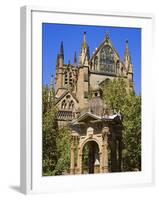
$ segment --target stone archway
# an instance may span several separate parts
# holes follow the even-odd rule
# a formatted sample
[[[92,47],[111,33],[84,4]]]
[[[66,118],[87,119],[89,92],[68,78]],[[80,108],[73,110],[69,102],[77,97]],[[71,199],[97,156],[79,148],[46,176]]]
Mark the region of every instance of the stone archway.
[[[103,173],[102,172],[103,156],[102,151],[103,153],[102,148],[102,135],[98,135],[98,138],[97,135],[93,135],[92,133],[91,137],[89,133],[87,136],[83,138],[81,136],[79,139],[78,152],[77,167],[77,172],[78,174],[82,174],[83,172],[82,168],[83,166],[82,157],[83,159],[83,151],[84,147],[86,144],[91,142],[91,143],[93,142],[97,144],[99,150],[98,151],[99,158],[100,162],[99,169],[99,173]]]
[[[99,173],[100,171],[100,153],[99,155],[100,151],[99,144],[94,140],[89,140],[83,145],[82,152],[82,174],[86,174]]]
[[[83,149],[86,144],[92,142],[98,146],[98,156],[99,158],[96,163],[97,164],[96,168],[93,169],[93,165],[95,160],[94,154],[92,157],[92,163],[90,169],[89,167],[90,173],[99,173],[107,173],[108,171],[108,152],[107,145],[108,147],[107,140],[107,135],[104,128],[103,130],[104,131],[98,134],[94,134],[92,129],[89,126],[86,136],[81,136],[77,134],[72,132],[71,154],[71,161],[70,170],[70,174],[82,174],[83,172],[83,159],[82,161],[83,155]],[[75,157],[75,153],[76,151],[76,155]]]

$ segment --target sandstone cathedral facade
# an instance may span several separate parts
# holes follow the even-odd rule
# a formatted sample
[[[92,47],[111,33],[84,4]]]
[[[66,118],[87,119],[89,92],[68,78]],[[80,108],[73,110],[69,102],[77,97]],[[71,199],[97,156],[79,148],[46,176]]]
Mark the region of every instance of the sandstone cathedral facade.
[[[133,66],[131,61],[131,57],[127,40],[126,43],[125,52],[123,62],[112,43],[108,34],[107,33],[103,41],[95,51],[91,57],[90,54],[89,46],[86,39],[86,32],[84,32],[83,41],[81,47],[81,51],[78,60],[75,52],[74,61],[75,62],[66,64],[64,62],[64,51],[63,42],[61,42],[60,51],[57,57],[55,90],[56,104],[58,108],[58,114],[57,118],[59,127],[64,126],[68,124],[71,130],[71,147],[70,151],[71,153],[70,174],[96,173],[121,172],[122,150],[122,119],[121,114],[115,111],[107,111],[107,107],[102,98],[102,86],[105,82],[122,77],[127,82],[127,88],[133,90]],[[83,152],[86,145],[88,146],[89,154],[87,169],[84,168],[83,159]]]

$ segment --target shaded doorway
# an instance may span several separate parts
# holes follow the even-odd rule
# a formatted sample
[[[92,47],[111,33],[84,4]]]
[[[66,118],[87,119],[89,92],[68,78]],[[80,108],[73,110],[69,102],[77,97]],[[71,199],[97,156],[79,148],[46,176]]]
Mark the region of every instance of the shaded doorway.
[[[82,153],[82,174],[88,174],[99,173],[100,167],[99,149],[99,147],[97,143],[98,142],[93,141],[89,141],[84,145]]]

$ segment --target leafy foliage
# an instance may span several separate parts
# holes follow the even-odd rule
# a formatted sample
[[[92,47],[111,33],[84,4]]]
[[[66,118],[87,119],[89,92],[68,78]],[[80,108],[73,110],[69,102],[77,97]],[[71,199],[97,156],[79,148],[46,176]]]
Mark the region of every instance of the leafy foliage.
[[[51,103],[49,100],[50,94],[50,90],[46,87],[44,88],[43,89],[43,96],[42,94],[43,102],[43,128],[42,126],[43,130],[43,175],[51,175],[52,172],[55,168],[57,160],[57,148],[56,144],[57,126],[56,115],[57,111],[55,107]],[[53,96],[55,94],[53,93],[52,93]]]
[[[69,128],[65,126],[66,127],[63,127],[59,130],[56,142],[57,148],[57,153],[58,159],[54,172],[55,175],[66,174],[69,172],[70,164],[70,148],[71,142],[70,144],[71,138],[71,136]]]
[[[123,164],[122,171],[130,171],[141,170],[141,98],[140,96],[136,96],[134,92],[130,90],[128,90],[126,83],[123,78],[118,78],[120,79],[113,80],[105,83],[102,88],[103,92],[103,96],[108,109],[119,111],[122,113],[123,119],[123,124],[124,128],[123,133]]]
[[[123,117],[123,125],[124,127],[123,134],[122,171],[130,171],[141,170],[141,96],[136,96],[134,92],[126,90],[126,83],[121,77],[119,79],[107,82],[102,86],[104,100],[107,106],[107,109],[120,111]],[[49,88],[47,87],[43,87],[42,99],[43,107],[42,111],[43,119],[43,159],[42,163],[43,169],[43,175],[46,176],[67,174],[69,173],[70,163],[70,144],[71,136],[70,131],[68,127],[63,127],[60,129],[58,129],[57,118],[57,109],[55,105],[55,96],[53,87]],[[83,160],[84,168],[87,166],[88,160],[88,150],[89,149],[85,148],[85,152]]]
[[[55,105],[55,100],[54,89],[52,88],[43,87],[42,102],[43,100],[43,128],[42,126],[43,132],[43,143],[42,141],[43,147],[43,165],[42,163],[43,169],[43,176],[59,175],[63,173],[64,171],[65,173],[69,170],[70,158],[70,136],[69,129],[66,127],[61,128],[63,129],[58,129],[57,118],[57,109]]]
[[[127,103],[124,107],[124,118],[123,123],[125,130],[124,128],[123,135],[123,142],[124,146],[123,155],[123,169],[124,171],[128,171],[141,170],[141,98],[131,94],[131,95],[128,96]]]

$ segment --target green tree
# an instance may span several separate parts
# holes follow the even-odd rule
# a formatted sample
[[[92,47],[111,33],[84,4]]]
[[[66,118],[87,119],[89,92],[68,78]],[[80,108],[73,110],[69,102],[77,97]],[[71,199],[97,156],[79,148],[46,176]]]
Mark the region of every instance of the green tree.
[[[123,139],[124,148],[123,153],[123,170],[126,171],[132,171],[141,170],[141,98],[140,96],[136,96],[132,94],[130,94],[127,98],[127,102],[124,106],[124,110],[123,126],[124,124]]]
[[[63,126],[65,127],[60,128],[58,132],[58,135],[56,139],[57,151],[57,156],[58,158],[55,169],[53,173],[55,175],[67,174],[69,173],[70,165],[70,156],[71,140],[71,135],[70,130],[67,126]]]
[[[104,100],[107,106],[108,111],[109,110],[113,110],[120,111],[123,117],[123,124],[124,128],[123,133],[123,154],[122,152],[123,160],[123,171],[128,171],[141,170],[141,98],[140,96],[136,96],[134,92],[130,90],[131,91],[128,91],[127,84],[121,76],[121,78],[115,79],[111,81],[107,81],[102,87]]]
[[[42,106],[43,110],[42,117],[42,131],[43,135],[42,144],[43,150],[42,148],[43,156],[42,166],[43,168],[43,175],[46,176],[52,175],[53,170],[54,171],[57,161],[57,153],[56,138],[58,129],[57,126],[57,122],[56,118],[57,110],[55,106],[54,105],[55,99],[54,92],[53,88],[43,87],[42,94]]]
[[[43,162],[42,160],[43,174],[44,176],[59,175],[63,174],[64,173],[69,173],[70,163],[70,142],[71,136],[70,131],[68,127],[64,127],[60,129],[58,128],[57,119],[57,113],[58,111],[56,106],[55,97],[55,93],[53,87],[51,83],[50,88],[46,86],[43,87],[42,94],[42,109],[43,113],[42,114],[43,124],[42,128],[43,136],[43,140],[42,144],[43,148],[42,153],[43,151]]]

